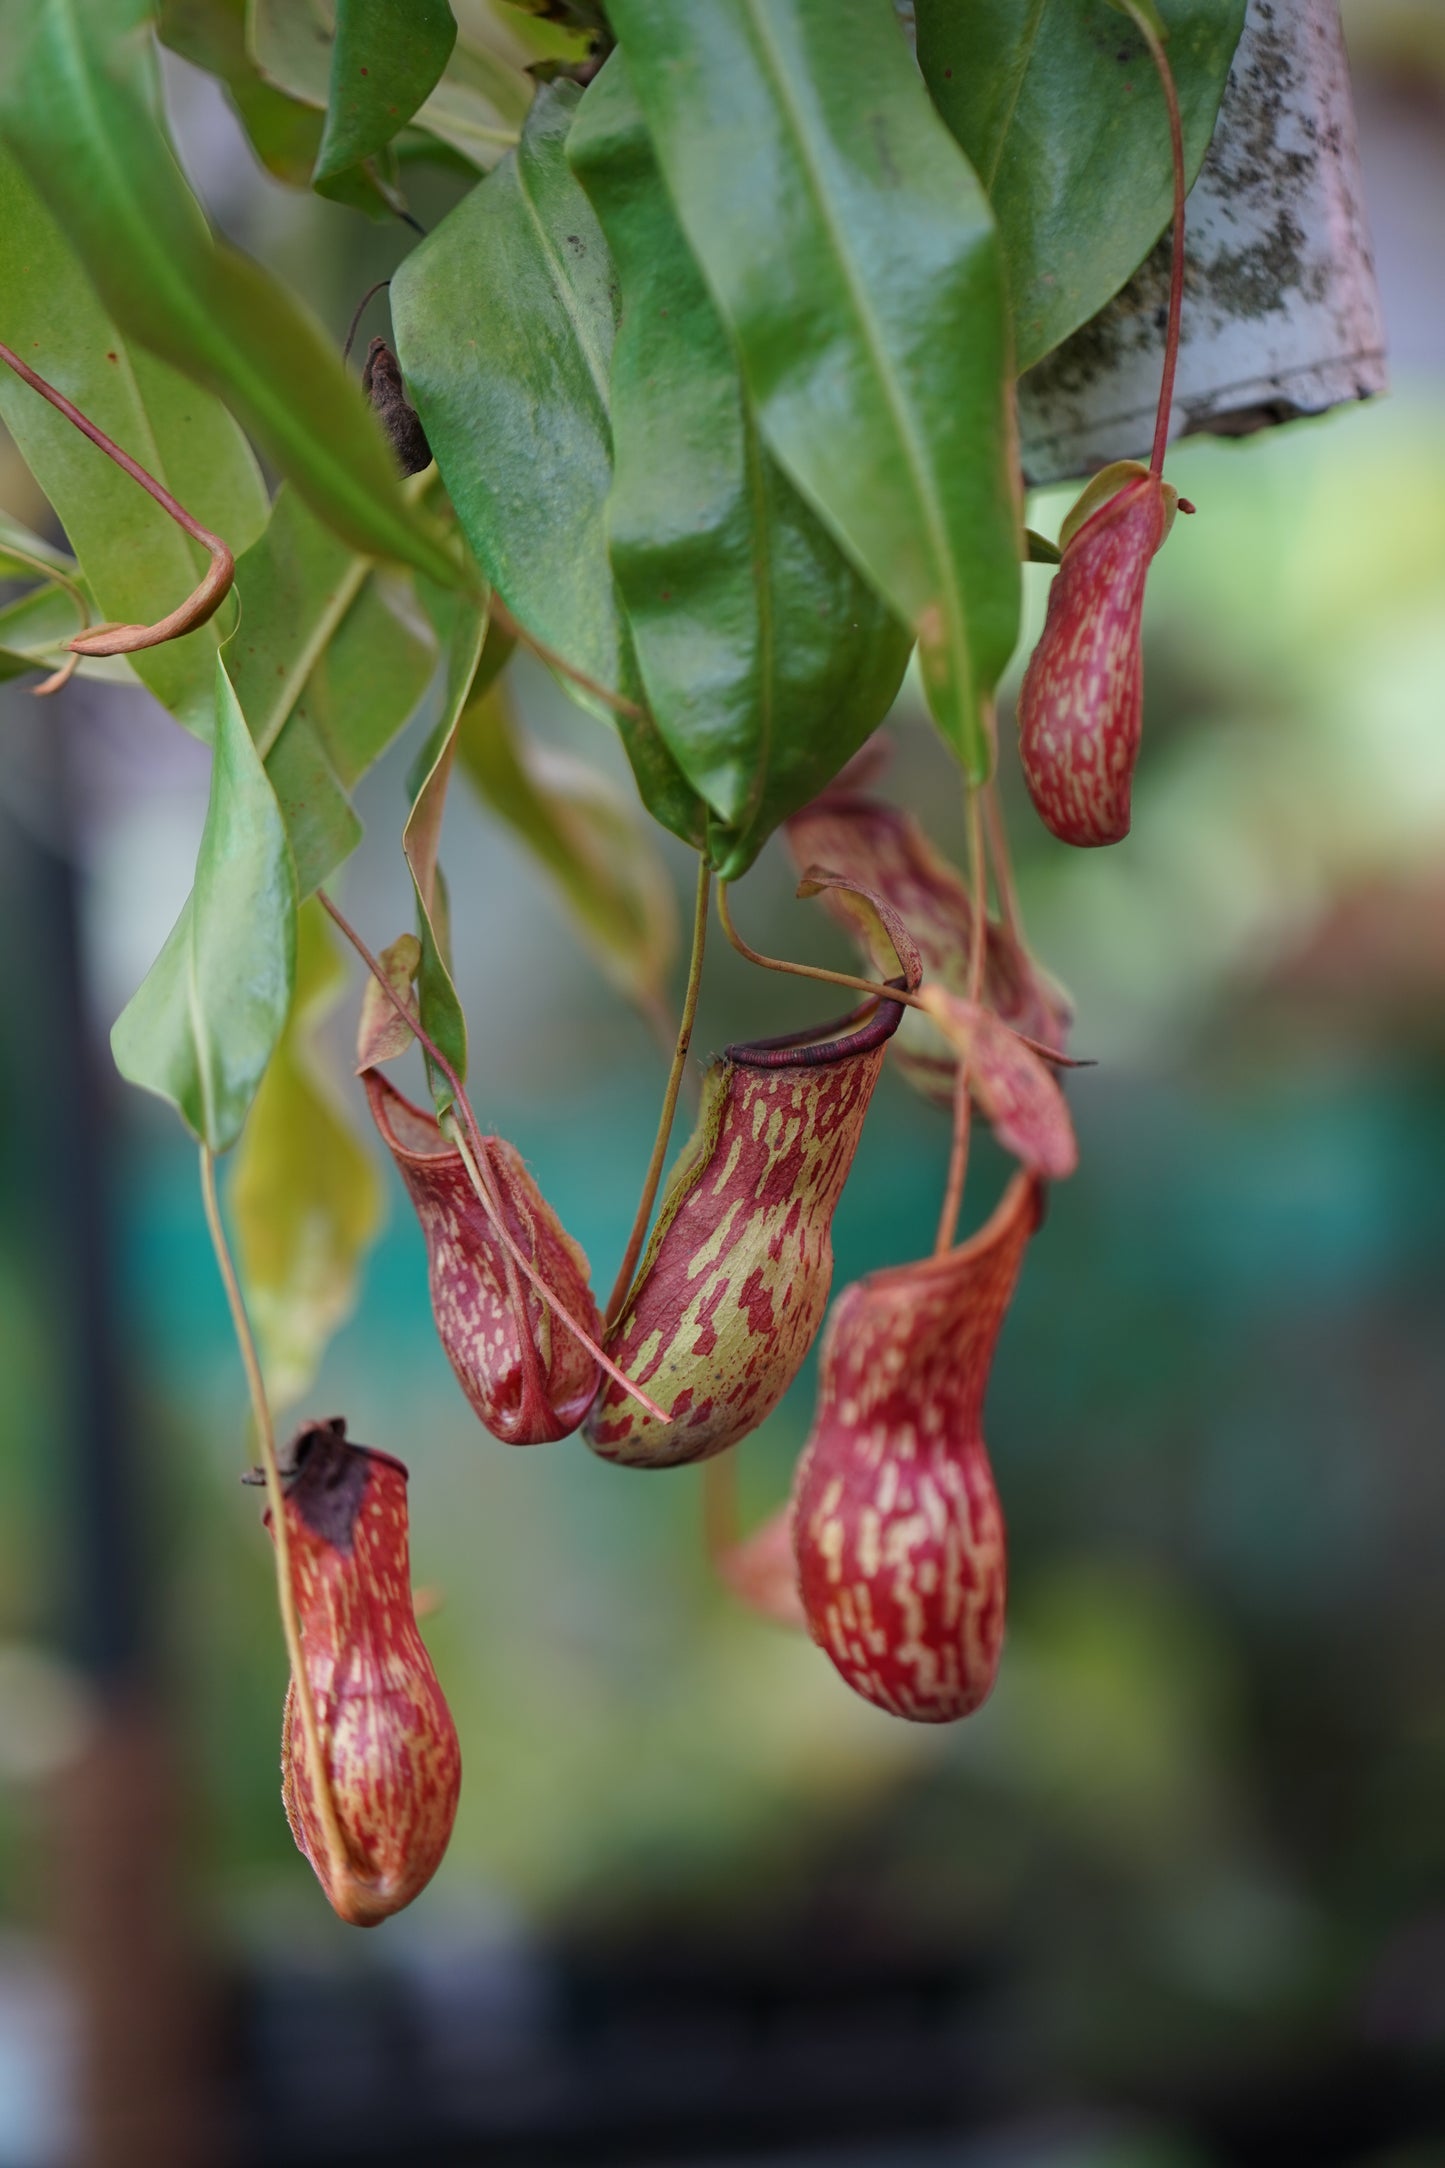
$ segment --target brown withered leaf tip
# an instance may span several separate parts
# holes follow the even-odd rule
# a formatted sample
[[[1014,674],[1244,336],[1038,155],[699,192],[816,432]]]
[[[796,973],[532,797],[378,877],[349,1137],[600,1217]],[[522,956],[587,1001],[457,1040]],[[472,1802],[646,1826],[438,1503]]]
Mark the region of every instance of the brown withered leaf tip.
[[[594,1356],[558,1321],[531,1283],[516,1269],[472,1185],[465,1163],[432,1116],[414,1105],[374,1069],[363,1077],[374,1119],[412,1198],[425,1240],[433,1311],[440,1339],[464,1393],[486,1427],[506,1444],[525,1445],[563,1438],[577,1428],[595,1395],[602,1372]],[[485,1139],[507,1227],[563,1308],[596,1342],[602,1326],[590,1287],[588,1261],[542,1196],[520,1156],[503,1138]]]
[[[303,1429],[292,1451],[284,1497],[291,1577],[299,1618],[303,1656],[316,1710],[332,1797],[349,1858],[344,1869],[332,1859],[320,1821],[293,1683],[288,1687],[282,1733],[283,1802],[295,1838],[339,1915],[354,1925],[373,1926],[410,1903],[428,1883],[444,1856],[455,1816],[460,1786],[460,1753],[455,1727],[417,1626],[411,1596],[405,1466],[393,1457],[347,1441],[340,1420]]]
[[[884,898],[909,929],[921,955],[925,982],[963,996],[967,993],[974,909],[962,874],[938,851],[911,814],[861,790],[840,788],[837,782],[786,823],[787,844],[801,873],[815,860],[848,876]],[[1073,1012],[1067,998],[1002,926],[991,920],[986,931],[983,1001],[1013,1029],[1057,1051],[1064,1052]],[[908,1082],[942,1109],[952,1108],[957,1057],[931,1020],[911,1009],[904,1017],[889,1059]],[[828,911],[853,937],[865,962],[877,971],[890,968],[875,917],[846,892],[836,888],[824,896]]]
[[[634,1292],[607,1340],[607,1353],[669,1413],[661,1424],[608,1379],[587,1421],[586,1440],[603,1458],[639,1467],[675,1466],[721,1453],[763,1422],[792,1383],[821,1324],[832,1279],[832,1217],[852,1164],[889,1035],[898,1027],[899,1005],[887,1002],[864,1029],[839,1037],[820,1034],[732,1049],[706,1073],[698,1125],[670,1181]]]
[[[421,471],[431,464],[433,454],[420,418],[408,400],[397,358],[383,339],[376,337],[371,341],[361,380],[362,389],[378,418],[392,448],[401,474],[405,477]]]
[[[1052,1068],[989,1009],[963,1000],[942,987],[929,986],[920,996],[958,1055],[968,1061],[971,1091],[1001,1145],[1031,1170],[1050,1179],[1065,1179],[1076,1171],[1079,1153],[1068,1105]]]
[[[1021,762],[1030,794],[1043,823],[1062,841],[1083,848],[1117,843],[1130,832],[1132,784],[1142,725],[1141,618],[1148,569],[1171,524],[1176,495],[1160,478],[1146,472],[1127,483],[1069,537],[1050,589],[1045,626],[1024,674],[1018,705]]]
[[[993,1217],[969,1242],[939,1257],[873,1274],[847,1288],[834,1306],[822,1349],[818,1410],[795,1482],[793,1524],[802,1600],[810,1631],[851,1688],[883,1710],[917,1722],[942,1723],[963,1718],[981,1706],[996,1678],[1004,1625],[1007,1562],[1003,1521],[982,1431],[983,1404],[994,1351],[1030,1235],[1039,1221],[1042,1191],[1033,1175],[1016,1174]]]

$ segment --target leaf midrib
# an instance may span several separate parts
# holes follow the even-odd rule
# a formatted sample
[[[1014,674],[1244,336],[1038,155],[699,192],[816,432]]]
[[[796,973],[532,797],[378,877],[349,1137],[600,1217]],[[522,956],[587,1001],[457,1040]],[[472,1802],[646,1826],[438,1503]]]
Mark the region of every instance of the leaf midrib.
[[[864,288],[860,284],[810,148],[801,112],[757,0],[741,0],[779,103],[791,125],[806,185],[820,215],[864,337],[864,341],[897,432],[934,559],[936,581],[948,617],[955,654],[962,666],[962,684],[971,688],[970,651],[956,584],[942,575],[950,561],[946,521],[928,480],[927,467],[906,402],[887,363],[886,350]]]

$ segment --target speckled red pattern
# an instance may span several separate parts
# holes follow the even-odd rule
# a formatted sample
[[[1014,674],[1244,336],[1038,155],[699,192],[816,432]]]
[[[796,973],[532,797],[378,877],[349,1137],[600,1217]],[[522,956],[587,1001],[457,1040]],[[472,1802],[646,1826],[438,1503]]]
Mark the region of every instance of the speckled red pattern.
[[[1051,586],[1045,627],[1025,672],[1018,704],[1021,761],[1032,800],[1046,826],[1063,842],[1083,847],[1115,844],[1130,831],[1132,780],[1139,747],[1142,716],[1141,614],[1148,568],[1169,526],[1165,483],[1147,473],[1126,484],[1083,524],[1068,542]]]
[[[306,1667],[316,1707],[338,1818],[350,1855],[351,1875],[336,1884],[315,1805],[293,1684],[288,1687],[282,1737],[283,1802],[296,1842],[313,1867],[336,1911],[353,1925],[372,1926],[410,1903],[428,1883],[444,1856],[456,1813],[462,1772],[455,1726],[418,1630],[411,1597],[405,1467],[389,1456],[349,1443],[339,1423],[303,1432],[296,1472],[287,1479],[286,1511],[291,1569]]]
[[[706,1075],[698,1127],[669,1185],[635,1293],[606,1342],[608,1354],[669,1413],[663,1424],[607,1379],[587,1422],[587,1441],[603,1458],[644,1467],[673,1466],[718,1454],[757,1427],[775,1407],[796,1375],[822,1322],[832,1277],[831,1226],[883,1060],[882,1043],[845,1059],[819,1066],[754,1066],[743,1057],[715,1062]]]
[[[363,1074],[374,1118],[406,1182],[426,1240],[432,1306],[442,1344],[467,1398],[486,1427],[504,1443],[524,1445],[562,1438],[577,1428],[596,1392],[601,1372],[594,1356],[562,1325],[508,1256],[472,1186],[463,1159],[430,1115],[417,1108],[374,1069]],[[488,1138],[490,1160],[503,1200],[507,1226],[562,1305],[596,1341],[602,1332],[585,1255],[565,1232],[514,1149],[501,1138]]]
[[[833,870],[876,892],[897,911],[918,945],[926,982],[965,996],[968,987],[973,918],[972,904],[962,875],[935,848],[914,817],[878,798],[834,785],[786,823],[787,842],[800,871],[813,863]],[[1062,1053],[1073,1014],[1068,999],[998,923],[990,921],[986,938],[983,1001],[1012,1028]],[[945,1110],[952,1107],[957,1058],[927,1016],[909,1010],[896,1036],[890,1058],[909,1083]],[[894,967],[874,916],[842,890],[824,891],[825,908],[854,938],[867,965],[885,973]]]
[[[1034,1176],[1016,1175],[993,1217],[969,1242],[942,1257],[876,1273],[847,1288],[833,1309],[822,1351],[819,1411],[794,1484],[794,1532],[802,1597],[810,1631],[850,1687],[883,1710],[917,1722],[948,1723],[976,1711],[995,1683],[1004,1623],[1006,1568],[1004,1526],[980,1424],[993,1353],[1029,1237],[1038,1222],[1042,1192]]]

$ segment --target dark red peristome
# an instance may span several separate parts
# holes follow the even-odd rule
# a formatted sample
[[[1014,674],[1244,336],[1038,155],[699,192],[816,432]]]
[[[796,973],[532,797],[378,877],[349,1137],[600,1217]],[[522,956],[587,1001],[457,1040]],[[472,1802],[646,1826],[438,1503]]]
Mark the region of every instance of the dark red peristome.
[[[915,818],[885,801],[835,783],[785,824],[789,846],[800,872],[814,863],[847,876],[883,897],[909,929],[921,957],[926,982],[965,997],[968,990],[973,921],[973,905],[963,876],[936,849]],[[1013,1029],[1062,1054],[1073,1014],[1067,998],[1001,925],[991,920],[986,933],[983,1003]],[[908,1081],[941,1108],[952,1108],[957,1063],[955,1054],[927,1017],[912,1009],[905,1015],[889,1057]],[[864,958],[875,970],[889,970],[888,953],[875,917],[844,888],[825,891],[825,908],[855,939]]]
[[[1120,842],[1130,829],[1132,783],[1142,723],[1141,617],[1148,567],[1169,529],[1176,495],[1158,476],[1144,472],[1130,481],[1089,517],[1067,541],[1050,590],[1045,626],[1028,664],[1018,702],[1021,761],[1031,797],[1045,825],[1062,841],[1085,848]]]
[[[823,1320],[832,1276],[831,1226],[899,1008],[886,1002],[864,1028],[844,1035],[731,1048],[706,1074],[697,1128],[671,1177],[635,1288],[606,1341],[608,1355],[669,1412],[661,1423],[607,1378],[587,1421],[586,1440],[602,1458],[640,1467],[675,1466],[721,1453],[762,1423],[792,1383]]]
[[[363,1073],[373,1116],[411,1195],[425,1237],[433,1311],[441,1341],[467,1398],[486,1427],[505,1443],[523,1445],[560,1439],[578,1428],[597,1390],[601,1372],[594,1356],[564,1327],[509,1258],[472,1184],[460,1151],[446,1138],[435,1120],[404,1097],[374,1068]],[[601,1327],[584,1252],[565,1232],[514,1149],[501,1138],[484,1139],[508,1228],[565,1310],[596,1341]]]
[[[294,1836],[339,1915],[354,1925],[373,1926],[410,1903],[430,1881],[447,1849],[460,1791],[460,1756],[456,1730],[415,1620],[410,1584],[406,1468],[391,1456],[348,1442],[340,1419],[302,1430],[284,1481],[289,1560],[306,1671],[315,1705],[333,1800],[349,1858],[344,1875],[331,1857],[317,1809],[293,1684],[287,1690],[282,1743],[283,1801]]]
[[[794,1485],[794,1533],[803,1605],[811,1633],[851,1688],[880,1708],[912,1721],[942,1723],[963,1718],[981,1706],[994,1684],[1003,1633],[1006,1579],[1004,1527],[980,1423],[992,1357],[1026,1247],[1041,1214],[1042,1188],[1032,1174],[1016,1174],[992,1218],[969,1242],[941,1256],[873,1274],[847,1288],[834,1307],[823,1344],[818,1412]]]

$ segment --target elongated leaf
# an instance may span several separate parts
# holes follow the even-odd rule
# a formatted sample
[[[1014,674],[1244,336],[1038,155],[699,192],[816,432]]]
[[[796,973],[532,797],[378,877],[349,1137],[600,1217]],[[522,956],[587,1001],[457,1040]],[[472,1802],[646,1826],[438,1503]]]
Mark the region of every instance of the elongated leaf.
[[[486,631],[486,613],[463,601],[455,610],[447,648],[447,668],[441,712],[413,775],[414,801],[403,834],[403,848],[412,876],[416,900],[420,946],[417,996],[422,1024],[463,1079],[467,1068],[467,1040],[465,1019],[450,971],[446,892],[439,862],[442,818],[455,756],[458,722],[480,662]],[[428,1069],[438,1113],[445,1113],[452,1103],[451,1087],[428,1059]]]
[[[292,186],[308,186],[325,125],[319,112],[285,95],[264,79],[248,51],[245,39],[245,0],[160,0],[156,29],[162,42],[187,60],[220,79],[258,157],[273,175]]]
[[[279,808],[224,668],[218,659],[211,791],[192,892],[156,963],[113,1027],[112,1048],[118,1069],[128,1080],[172,1102],[196,1137],[220,1153],[236,1140],[285,1022],[293,983],[296,909],[294,872]]]
[[[0,22],[0,130],[76,248],[92,281],[121,326],[193,379],[214,388],[321,517],[358,550],[411,563],[444,585],[462,584],[467,577],[426,521],[404,500],[380,433],[317,324],[267,272],[212,236],[175,160],[164,126],[147,0],[13,0]]]
[[[1014,0],[916,0],[919,61],[940,110],[989,191],[1002,240],[1013,318],[1016,367],[1024,371],[1099,310],[1143,260],[1168,223],[1172,207],[1172,163],[1164,98],[1143,39],[1105,0],[1038,0],[1024,8]],[[1245,13],[1245,0],[1159,0],[1181,107],[1188,177],[1192,184],[1208,145]]]
[[[853,0],[842,35],[835,0],[718,0],[691,8],[665,0],[616,0],[609,11],[690,246],[735,337],[771,449],[871,582],[916,633],[929,707],[974,781],[987,776],[993,755],[983,710],[1016,641],[1021,549],[1010,413],[1008,346],[997,240],[984,192],[930,105],[888,0]]]
[[[320,908],[313,900],[298,914],[295,986],[285,1030],[261,1085],[238,1147],[231,1191],[240,1270],[273,1407],[289,1406],[309,1390],[329,1340],[355,1307],[360,1261],[380,1228],[384,1210],[376,1167],[346,1115],[317,1043],[317,1028],[334,1006],[347,976]]]
[[[295,859],[299,894],[308,896],[348,854],[362,832],[350,802],[351,789],[414,713],[429,680],[436,655],[436,640],[405,575],[382,570],[338,541],[287,486],[279,490],[267,531],[237,566],[240,626],[226,653],[234,687],[281,804]]]
[[[215,399],[127,341],[101,304],[70,246],[14,161],[0,150],[0,336],[80,407],[239,553],[265,525],[267,499],[242,432]],[[0,416],[60,519],[95,596],[100,618],[146,623],[178,604],[196,583],[208,557],[151,498],[33,390],[0,365]],[[212,727],[218,631],[215,619],[190,635],[131,657],[135,674],[192,732],[205,737]]]
[[[620,52],[614,53],[584,97],[568,141],[568,158],[592,199],[618,267],[623,308],[610,377],[616,474],[607,509],[612,564],[625,602],[651,709],[681,770],[715,810],[708,846],[716,869],[731,880],[744,871],[777,823],[814,795],[862,744],[892,703],[912,644],[906,631],[852,566],[762,445],[735,351],[677,225]]]
[[[538,93],[520,144],[405,261],[392,284],[391,302],[399,355],[448,490],[472,549],[504,602],[526,629],[607,690],[636,701],[641,689],[607,553],[604,516],[612,469],[607,393],[617,306],[610,258],[596,217],[565,163],[564,144],[579,93],[561,82]],[[702,841],[702,809],[650,719],[628,720],[564,680],[579,702],[619,726],[644,801],[659,820],[689,841]]]
[[[667,976],[679,948],[674,890],[657,848],[631,808],[605,777],[564,753],[529,740],[515,720],[504,682],[468,703],[460,720],[457,748],[462,767],[488,807],[506,823],[546,875],[573,926],[616,988],[654,1018],[663,1014]]]
[[[388,145],[435,88],[456,42],[456,26],[447,0],[412,0],[400,11],[393,0],[338,0],[335,39],[331,56],[326,124],[313,179],[320,193],[331,193],[336,179]]]

